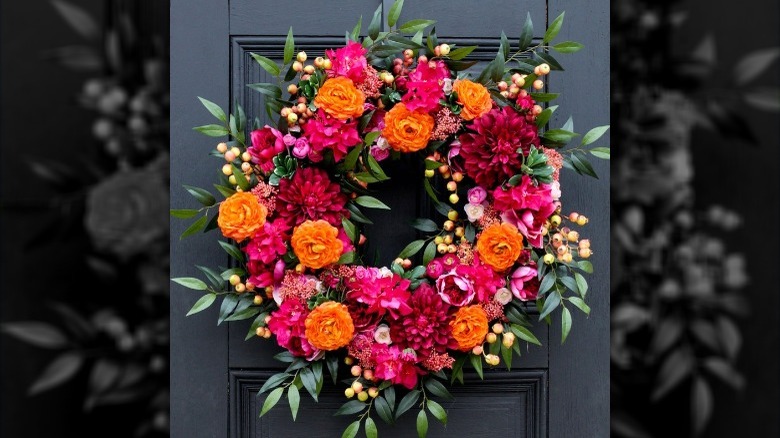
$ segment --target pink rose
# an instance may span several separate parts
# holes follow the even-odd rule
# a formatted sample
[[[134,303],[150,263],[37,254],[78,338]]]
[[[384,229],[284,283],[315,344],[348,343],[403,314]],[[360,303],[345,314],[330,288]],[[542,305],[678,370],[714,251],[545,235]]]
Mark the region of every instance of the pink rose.
[[[292,152],[294,157],[301,159],[305,158],[308,154],[310,150],[309,142],[305,138],[300,138],[296,140],[295,145]]]
[[[538,294],[539,284],[537,276],[537,268],[535,264],[526,266],[522,266],[516,269],[511,275],[510,288],[514,296],[523,301],[535,300]]]
[[[453,270],[448,273],[441,275],[436,281],[436,288],[443,301],[453,306],[462,307],[472,302],[475,296],[474,286],[470,280],[460,275],[457,270]]]
[[[426,269],[426,273],[430,278],[435,279],[439,278],[444,272],[444,267],[440,259],[434,259],[427,265]]]
[[[480,204],[486,200],[487,196],[487,191],[483,188],[479,186],[476,186],[468,190],[467,194],[467,198],[470,204]]]
[[[297,139],[293,136],[290,134],[285,134],[283,138],[283,140],[286,146],[291,146],[295,145]]]

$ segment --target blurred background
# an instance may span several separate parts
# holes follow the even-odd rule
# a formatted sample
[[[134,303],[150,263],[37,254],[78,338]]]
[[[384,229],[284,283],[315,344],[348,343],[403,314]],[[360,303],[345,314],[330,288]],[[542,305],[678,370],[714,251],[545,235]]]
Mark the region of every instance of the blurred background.
[[[2,245],[0,317],[0,437],[107,436],[164,437],[168,430],[168,70],[168,2],[163,0],[0,0],[0,241]],[[612,428],[614,437],[773,436],[780,435],[778,259],[778,192],[780,81],[780,10],[776,1],[746,0],[737,5],[721,0],[615,0],[612,6],[613,153],[612,170]]]

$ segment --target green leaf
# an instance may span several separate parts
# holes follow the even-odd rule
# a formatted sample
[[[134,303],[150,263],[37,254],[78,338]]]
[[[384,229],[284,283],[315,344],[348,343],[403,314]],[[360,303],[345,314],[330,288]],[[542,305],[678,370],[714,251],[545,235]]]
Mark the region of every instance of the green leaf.
[[[533,37],[533,24],[530,13],[527,13],[527,17],[522,29],[521,34],[519,38],[519,50],[523,51],[527,49],[532,41]]]
[[[432,261],[435,257],[437,249],[437,246],[432,239],[426,246],[423,255],[423,264],[426,265]]]
[[[433,221],[429,219],[425,218],[418,218],[412,221],[412,226],[416,229],[425,232],[435,232],[439,230],[438,225]]]
[[[351,213],[350,219],[351,219],[364,224],[372,224],[373,222],[364,215],[354,204],[348,203],[347,208]]]
[[[555,310],[559,306],[561,301],[561,297],[559,293],[555,292],[547,295],[544,300],[544,302],[539,318],[540,321]]]
[[[550,66],[551,70],[558,71],[563,71],[564,69],[560,63],[556,59],[556,58],[549,54],[544,52],[534,52],[534,58],[538,60],[539,64],[546,63]],[[525,79],[528,80],[528,78]]]
[[[294,385],[290,385],[287,392],[287,396],[293,419],[295,422],[297,415],[298,411],[300,402],[300,394],[298,388]]]
[[[245,259],[243,252],[236,246],[226,242],[222,241],[218,241],[219,244],[225,252],[229,255],[234,259],[238,261],[243,262]]]
[[[549,290],[552,288],[555,283],[556,277],[555,272],[551,271],[544,276],[540,284],[538,292],[539,295],[545,294]]]
[[[395,418],[398,419],[403,414],[416,404],[419,399],[421,392],[418,390],[412,390],[403,397],[400,402],[395,412]]]
[[[217,190],[225,199],[231,196],[237,192],[232,188],[224,186],[218,184],[214,184],[214,186]]]
[[[558,93],[529,93],[533,99],[537,102],[549,102],[559,97],[561,95]]]
[[[342,438],[352,438],[356,437],[360,427],[360,421],[356,421],[352,423],[351,423],[345,430],[342,435]]]
[[[239,302],[239,297],[235,294],[229,294],[224,296],[220,309],[218,320],[218,325],[225,321],[226,318],[232,314]]]
[[[415,240],[409,244],[399,253],[398,257],[402,259],[408,258],[414,255],[421,250],[424,244],[425,244],[425,240]]]
[[[424,438],[427,436],[428,426],[428,421],[426,412],[424,410],[420,410],[417,417],[416,424],[417,433],[419,438]]]
[[[392,385],[388,387],[383,389],[384,393],[384,397],[387,402],[390,409],[392,410],[395,406],[395,390],[393,386]]]
[[[551,42],[556,38],[561,29],[564,18],[565,12],[562,12],[549,26],[546,31],[543,39],[543,43]]]
[[[594,128],[589,131],[583,136],[581,144],[584,146],[592,144],[600,138],[611,128],[608,124],[604,126],[600,126]]]
[[[274,98],[281,98],[282,93],[281,89],[277,86],[272,84],[266,83],[254,83],[252,84],[247,84],[247,88],[248,87],[265,95],[270,96]]]
[[[507,368],[507,370],[511,370],[512,361],[513,357],[512,350],[513,349],[505,347],[502,342],[501,347],[501,351],[502,357]]]
[[[427,402],[427,407],[431,414],[436,418],[443,424],[446,426],[447,422],[447,414],[443,407],[438,403],[434,401],[429,399]]]
[[[450,393],[442,383],[435,379],[429,378],[424,381],[424,386],[433,394],[444,399],[449,400],[454,400],[453,396]]]
[[[394,420],[391,408],[389,402],[385,398],[381,397],[377,397],[374,402],[375,407],[377,412],[382,420],[389,424],[393,424]]]
[[[276,388],[266,397],[259,416],[261,417],[277,404],[283,394],[284,388]]]
[[[589,306],[582,299],[578,297],[571,297],[567,300],[578,308],[584,313],[589,316],[591,310]]]
[[[739,61],[734,68],[735,77],[737,85],[744,85],[756,78],[769,68],[776,59],[780,58],[780,48],[772,47],[773,48],[761,49],[749,54]]]
[[[191,224],[180,236],[180,240],[190,236],[198,232],[205,227],[208,221],[208,216],[204,215],[196,221]]]
[[[196,278],[190,277],[183,277],[179,278],[174,278],[171,280],[187,288],[195,290],[208,290],[208,285],[204,282]]]
[[[229,130],[224,126],[213,124],[206,125],[200,126],[193,128],[196,131],[207,136],[212,137],[221,137],[225,136],[229,134]]]
[[[240,310],[237,308],[232,315],[226,318],[225,321],[229,322],[236,321],[241,321],[249,319],[254,317],[260,312],[260,308],[256,307],[248,307]]]
[[[390,210],[390,207],[385,204],[379,200],[371,196],[360,196],[355,199],[354,202],[361,206],[368,208],[377,209]]]
[[[511,331],[519,338],[527,342],[540,346],[543,344],[539,341],[536,337],[528,328],[518,325],[514,324],[510,326]]]
[[[567,276],[562,276],[558,278],[561,283],[562,283],[569,289],[576,293],[579,293],[579,290],[577,282],[571,277]]]
[[[569,309],[563,306],[561,318],[562,330],[562,334],[561,345],[565,342],[570,332],[572,323],[572,319]]]
[[[334,414],[334,416],[349,415],[355,414],[360,412],[364,410],[367,406],[367,404],[358,400],[354,400],[347,402],[338,409]]]
[[[503,59],[508,59],[510,56],[510,45],[507,37],[503,30],[501,33],[500,40],[499,50],[503,55]]]
[[[578,267],[583,271],[587,273],[592,274],[594,270],[593,271],[593,266],[591,262],[590,261],[582,260],[577,263]]]
[[[84,357],[80,354],[73,352],[66,352],[59,356],[51,362],[49,364],[38,379],[32,384],[28,391],[28,395],[34,395],[43,392],[59,385],[71,379],[78,371],[81,367],[84,361]]]
[[[198,214],[200,210],[188,209],[170,209],[170,215],[177,218],[182,219],[192,218]]]
[[[556,104],[555,106],[551,106],[543,110],[542,113],[537,116],[536,123],[537,127],[542,128],[546,125],[554,112],[558,107]]]
[[[224,286],[224,281],[221,277],[219,273],[210,268],[204,266],[196,265],[196,267],[204,273],[208,278],[212,284],[216,289],[220,289]]]
[[[480,379],[484,379],[483,372],[483,368],[482,357],[481,355],[477,355],[469,354],[469,358],[471,363],[478,375],[479,375]]]
[[[201,97],[198,98],[205,108],[215,117],[224,123],[228,122],[227,121],[227,117],[225,113],[220,106],[208,100]],[[213,126],[219,126],[218,124]]]
[[[247,334],[245,337],[245,342],[252,338],[256,336],[256,329],[262,325],[265,325],[264,320],[268,313],[260,313],[255,319],[247,332]]]
[[[272,60],[264,56],[254,53],[249,53],[261,67],[267,72],[276,78],[280,75],[281,71],[280,67]]]
[[[578,151],[574,151],[571,156],[572,163],[575,169],[581,173],[592,177],[598,179],[598,177],[590,162],[588,161],[586,156],[582,152]]]
[[[553,129],[545,132],[542,136],[543,138],[554,141],[553,142],[566,144],[572,139],[580,135],[567,130],[561,129]]]
[[[577,42],[571,41],[567,41],[552,45],[552,49],[560,53],[568,54],[577,52],[581,50],[584,46]]]
[[[274,359],[285,363],[290,363],[294,362],[297,358],[294,356],[288,351],[284,351],[282,352],[277,354],[273,356]]]
[[[318,401],[317,383],[317,379],[314,373],[311,368],[307,367],[302,369],[299,375],[304,387],[309,393],[315,401]]]
[[[466,61],[460,61],[448,59],[445,59],[446,64],[451,70],[456,71],[462,71],[467,69],[477,64],[478,60]]]
[[[358,41],[362,27],[362,15],[361,15],[356,25],[353,29],[350,35],[352,40],[354,41]]]
[[[432,20],[418,19],[414,19],[416,20],[411,20],[399,26],[398,30],[403,33],[415,33],[424,29],[436,23],[436,21]]]
[[[186,316],[189,316],[200,312],[206,309],[213,304],[217,297],[217,294],[210,293],[201,297],[192,307],[188,312]]]
[[[452,60],[458,61],[463,59],[479,47],[477,46],[466,46],[464,47],[460,47],[452,50],[448,56]]]
[[[348,237],[354,242],[356,242],[358,238],[358,232],[356,226],[349,220],[343,217],[342,218],[342,225]]]
[[[598,158],[606,160],[610,160],[610,149],[606,147],[594,147],[596,148],[592,148],[589,152],[594,156]]]
[[[713,406],[713,395],[709,385],[702,377],[697,377],[694,381],[692,389],[691,404],[694,432],[696,436],[700,435],[709,421],[712,414]]]
[[[580,274],[576,272],[575,271],[574,276],[578,290],[580,295],[584,297],[587,293],[588,289],[588,284],[585,278]]]
[[[331,355],[326,357],[326,363],[334,385],[337,384],[338,375],[339,359],[336,355]]]
[[[240,168],[234,164],[232,165],[233,171],[233,176],[235,177],[237,185],[244,191],[248,191],[250,188],[250,184],[245,175]]]
[[[368,28],[368,35],[372,40],[376,40],[378,36],[381,29],[382,10],[383,6],[381,2],[374,13],[371,21]]]
[[[367,417],[365,422],[365,426],[366,438],[377,438],[378,434],[377,428],[375,422],[369,417]]]
[[[396,0],[391,7],[388,13],[388,17],[387,19],[389,27],[394,27],[401,13],[404,4],[404,0]]]
[[[182,186],[199,202],[203,205],[208,207],[214,205],[216,202],[216,198],[207,191],[201,188],[196,187],[192,186],[184,185]]]
[[[294,48],[295,50],[294,44],[293,29],[294,28],[290,27],[285,42],[283,59],[285,65],[289,63],[293,60],[294,54]]]
[[[351,251],[342,255],[337,262],[337,264],[349,264],[354,263],[356,259],[356,255],[355,251]]]
[[[351,150],[347,155],[344,162],[346,170],[354,170],[356,164],[361,152],[362,152],[363,147],[362,145],[358,145]]]

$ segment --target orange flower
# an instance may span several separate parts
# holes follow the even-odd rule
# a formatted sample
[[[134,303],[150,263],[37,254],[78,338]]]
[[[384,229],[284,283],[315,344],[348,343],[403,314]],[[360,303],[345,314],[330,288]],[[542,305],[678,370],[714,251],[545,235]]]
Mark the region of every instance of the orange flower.
[[[346,306],[338,302],[330,301],[322,304],[314,309],[307,317],[305,321],[305,335],[309,343],[317,349],[328,351],[332,351],[344,347],[349,344],[353,337],[354,333],[354,325],[352,319]]]
[[[402,152],[414,152],[422,149],[426,147],[431,135],[434,125],[434,119],[428,114],[422,111],[409,111],[407,107],[402,103],[398,103],[389,111],[385,114],[385,127],[382,132],[383,136],[394,150]]]
[[[487,314],[481,306],[477,305],[473,305],[460,308],[454,316],[453,320],[450,323],[452,337],[456,340],[461,351],[467,351],[478,345],[482,344],[488,332],[488,323]]]
[[[291,241],[294,252],[303,266],[315,269],[319,269],[323,267],[337,262],[341,256],[343,248],[343,243],[338,237],[338,229],[334,227],[324,220],[316,220],[318,221],[307,220],[294,229]]]
[[[349,78],[343,77],[335,77],[325,81],[314,100],[314,104],[319,108],[323,109],[327,114],[338,119],[345,120],[352,118],[361,116],[364,110],[365,96],[363,92],[357,89]]]
[[[465,120],[471,120],[480,117],[490,111],[492,107],[492,101],[488,89],[481,84],[466,79],[456,80],[453,86],[453,92],[457,92],[458,102],[462,106],[461,117]]]
[[[523,238],[516,227],[507,223],[496,223],[489,226],[483,230],[477,241],[477,250],[482,261],[498,272],[504,271],[511,267],[520,255],[523,248]]]
[[[224,236],[235,240],[239,242],[254,236],[255,233],[262,228],[266,221],[267,213],[267,208],[259,203],[259,201],[254,194],[246,192],[237,192],[222,202],[219,208],[218,225]]]

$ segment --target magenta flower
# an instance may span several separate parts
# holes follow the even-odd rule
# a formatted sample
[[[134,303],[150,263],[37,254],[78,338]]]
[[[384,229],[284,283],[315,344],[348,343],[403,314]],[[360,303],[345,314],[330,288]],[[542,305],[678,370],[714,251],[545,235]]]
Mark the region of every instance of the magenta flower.
[[[512,273],[510,283],[510,289],[513,295],[522,301],[536,300],[539,284],[537,276],[537,268],[534,262],[533,264],[526,266],[521,266]]]
[[[321,161],[323,152],[328,149],[332,150],[335,160],[339,161],[346,156],[350,148],[361,142],[360,136],[357,130],[357,121],[348,122],[327,116],[319,110],[316,118],[310,119],[304,128],[304,134],[308,140],[311,150],[308,157],[315,162]]]
[[[421,109],[427,112],[432,112],[439,107],[439,101],[444,97],[443,82],[445,78],[449,78],[450,72],[444,63],[440,61],[433,61],[426,63],[419,63],[415,71],[409,74],[409,78],[405,85],[407,92],[403,97],[402,100],[411,111]]]
[[[409,314],[401,317],[390,324],[390,332],[393,342],[404,348],[411,348],[422,356],[426,356],[433,351],[444,353],[448,348],[453,349],[457,348],[457,344],[450,334],[449,322],[451,318],[449,314],[450,307],[430,285],[423,283],[412,295],[410,302],[412,310]]]
[[[468,267],[461,266],[449,272],[438,277],[436,281],[436,287],[439,294],[444,302],[453,306],[460,307],[464,306],[472,302],[475,296],[474,285],[470,279],[465,275],[469,271]]]
[[[285,242],[289,238],[285,232],[287,228],[285,222],[279,218],[272,222],[266,222],[263,227],[249,242],[244,249],[250,260],[254,261],[258,260],[265,264],[271,264],[273,261],[287,253],[287,247]]]
[[[266,125],[264,128],[253,131],[250,136],[251,140],[251,145],[247,149],[252,158],[252,162],[259,165],[262,171],[268,173],[274,170],[273,158],[277,155],[285,151],[286,147],[282,133],[276,129]]]
[[[275,335],[278,345],[288,350],[295,356],[304,357],[308,360],[314,360],[323,353],[311,345],[305,337],[305,321],[310,311],[303,301],[296,299],[287,299],[280,305],[279,309],[273,312],[267,328]]]
[[[365,56],[367,51],[360,43],[354,42],[350,42],[345,47],[334,50],[330,49],[326,51],[326,54],[333,64],[331,70],[335,75],[348,77],[355,83],[359,83],[363,81],[366,68],[368,65]]]
[[[516,226],[534,247],[541,248],[543,237],[541,233],[544,223],[550,215],[554,212],[556,207],[553,199],[551,186],[547,184],[541,184],[535,185],[529,176],[524,175],[519,185],[507,189],[500,187],[493,192],[494,200],[494,206],[501,214],[502,220]]]
[[[487,196],[487,191],[483,188],[479,186],[476,186],[468,190],[467,195],[468,202],[474,204],[480,204],[486,200]]]
[[[308,140],[304,137],[298,139],[295,141],[292,153],[295,158],[301,159],[306,158],[309,153],[311,149]]]
[[[374,344],[372,347],[372,359],[376,364],[374,375],[380,379],[390,381],[394,384],[402,385],[408,389],[412,389],[417,385],[418,377],[423,372],[415,366],[414,356],[410,354],[406,354],[399,347],[394,345],[390,346],[383,344]]]
[[[336,227],[341,227],[341,216],[349,217],[349,211],[344,208],[347,200],[338,184],[331,181],[326,171],[318,168],[308,167],[296,171],[291,179],[282,178],[279,185],[279,191],[277,198],[276,210],[279,216],[285,220],[289,230],[307,220],[324,220]]]
[[[369,307],[368,311],[378,313],[383,315],[389,312],[392,317],[396,318],[401,315],[405,315],[412,311],[408,303],[411,295],[408,289],[410,282],[387,270],[370,267],[357,267],[354,276],[345,280],[347,291],[347,298],[366,305]]]

